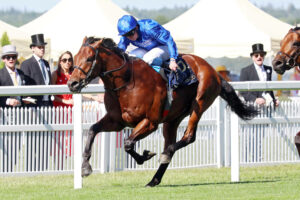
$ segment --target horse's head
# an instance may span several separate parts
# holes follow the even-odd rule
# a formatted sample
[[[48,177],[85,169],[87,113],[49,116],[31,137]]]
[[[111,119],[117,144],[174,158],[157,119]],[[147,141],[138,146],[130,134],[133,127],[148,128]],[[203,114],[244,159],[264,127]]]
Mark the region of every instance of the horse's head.
[[[86,86],[89,82],[98,76],[102,78],[114,71],[109,69],[109,63],[116,66],[120,66],[119,62],[124,62],[125,58],[124,56],[124,60],[116,53],[122,54],[120,50],[117,46],[112,39],[107,38],[99,39],[101,38],[88,37],[90,38],[85,37],[82,45],[78,53],[74,57],[74,70],[68,82],[69,89],[73,92],[80,92],[82,88]]]
[[[289,31],[283,39],[280,44],[281,47],[280,50],[275,57],[272,62],[274,70],[279,74],[284,74],[285,71],[297,66],[299,67],[300,65],[300,27],[295,27],[294,29],[290,29]]]

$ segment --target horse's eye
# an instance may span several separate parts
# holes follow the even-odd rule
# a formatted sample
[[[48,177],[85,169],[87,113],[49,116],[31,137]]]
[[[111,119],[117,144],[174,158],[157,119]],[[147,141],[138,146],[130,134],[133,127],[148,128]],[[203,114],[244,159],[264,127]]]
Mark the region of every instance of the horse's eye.
[[[87,62],[93,62],[94,60],[94,55],[93,57],[89,57],[87,60]]]
[[[294,41],[293,46],[299,47],[297,46],[300,46],[300,41],[296,41],[298,42],[295,42]]]

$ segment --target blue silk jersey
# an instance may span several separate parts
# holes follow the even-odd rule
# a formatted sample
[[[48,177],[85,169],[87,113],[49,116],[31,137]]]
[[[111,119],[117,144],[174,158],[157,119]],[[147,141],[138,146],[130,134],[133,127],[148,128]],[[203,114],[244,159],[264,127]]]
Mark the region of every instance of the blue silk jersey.
[[[171,35],[170,36],[170,32],[163,28],[160,24],[153,20],[149,19],[143,19],[138,21],[139,28],[138,30],[138,34],[139,36],[136,41],[132,41],[130,40],[126,37],[125,36],[121,36],[118,46],[118,47],[124,51],[128,48],[127,47],[130,43],[140,48],[144,49],[148,51],[156,47],[161,46],[168,46],[170,57],[170,58],[174,58],[177,59],[178,54],[176,45]]]

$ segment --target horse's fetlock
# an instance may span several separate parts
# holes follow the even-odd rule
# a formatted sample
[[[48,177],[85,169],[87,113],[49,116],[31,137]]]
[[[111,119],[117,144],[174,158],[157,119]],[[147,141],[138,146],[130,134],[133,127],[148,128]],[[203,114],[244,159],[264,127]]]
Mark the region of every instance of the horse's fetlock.
[[[190,144],[194,142],[195,142],[195,137],[193,133],[193,136],[189,136],[186,141],[188,143],[186,144]]]
[[[91,152],[84,152],[82,155],[83,159],[85,160],[89,160],[91,156]]]
[[[126,152],[127,152],[133,149],[134,147],[135,142],[129,139],[126,139],[124,142],[124,148]]]
[[[168,145],[167,151],[164,153],[170,155],[171,156],[175,153],[176,149],[174,145],[170,145],[169,147]]]

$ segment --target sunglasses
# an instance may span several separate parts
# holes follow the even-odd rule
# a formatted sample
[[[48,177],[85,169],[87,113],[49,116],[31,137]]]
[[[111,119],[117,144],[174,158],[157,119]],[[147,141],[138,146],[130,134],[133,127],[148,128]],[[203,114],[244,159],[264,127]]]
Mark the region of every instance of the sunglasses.
[[[9,59],[16,60],[17,56],[16,55],[10,56],[11,55],[7,55],[2,57],[4,58],[2,59],[11,60]]]
[[[260,56],[260,57],[264,58],[265,54],[254,54],[254,57],[257,58]]]
[[[64,63],[66,63],[68,60],[68,62],[72,62],[72,58],[67,59],[65,58],[60,60]]]
[[[135,28],[133,29],[122,36],[128,37],[133,36],[135,34],[136,30]]]

